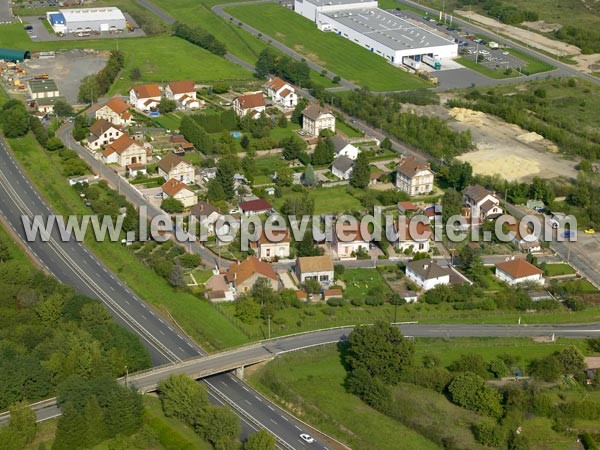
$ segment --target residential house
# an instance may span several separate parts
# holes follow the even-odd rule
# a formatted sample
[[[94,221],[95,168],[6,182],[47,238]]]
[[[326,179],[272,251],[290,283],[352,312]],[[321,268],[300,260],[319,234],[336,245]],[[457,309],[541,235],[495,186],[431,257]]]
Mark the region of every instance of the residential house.
[[[102,159],[105,164],[117,164],[122,167],[137,163],[147,164],[147,150],[127,134],[127,133],[123,133],[120,137],[105,147],[102,153]]]
[[[190,209],[190,223],[196,223],[200,226],[202,230],[206,229],[209,236],[215,235],[216,231],[215,225],[219,218],[223,217],[218,208],[204,201],[200,201]]]
[[[529,282],[542,285],[546,282],[543,277],[543,271],[537,267],[523,259],[511,259],[496,264],[495,276],[510,285],[514,285],[525,282]]]
[[[299,280],[302,284],[309,280],[316,280],[323,284],[328,284],[334,280],[334,269],[332,260],[327,256],[314,256],[312,257],[299,257],[296,266],[296,273]]]
[[[198,202],[198,198],[194,192],[188,185],[181,181],[174,179],[169,179],[166,183],[162,185],[163,199],[168,198],[173,198],[179,200],[183,205],[186,208],[192,207],[194,205]]]
[[[263,229],[258,241],[256,243],[256,253],[259,259],[269,261],[280,258],[286,258],[290,256],[290,234],[288,229],[283,229],[280,228],[276,229],[269,229],[267,234],[267,230]]]
[[[147,173],[146,165],[145,164],[137,163],[133,163],[135,164],[130,164],[126,166],[127,171],[130,177],[135,177],[139,175],[146,175]]]
[[[138,85],[131,88],[129,95],[129,103],[136,109],[143,112],[147,112],[158,107],[159,104],[162,97],[162,93],[158,84],[148,84],[146,85]]]
[[[99,119],[89,127],[90,135],[87,140],[90,148],[94,150],[97,150],[111,143],[123,135],[122,131],[119,127],[104,119]]]
[[[238,117],[244,117],[248,115],[256,120],[266,109],[264,97],[262,92],[257,92],[236,97],[233,102],[233,109]]]
[[[274,104],[279,105],[285,108],[295,108],[297,104],[298,98],[294,88],[288,83],[278,77],[275,77],[265,84],[265,94],[272,100]]]
[[[263,213],[271,212],[273,209],[272,205],[264,199],[259,198],[247,201],[240,202],[239,207],[241,212],[247,216],[265,214]]]
[[[462,191],[463,199],[463,204],[469,209],[466,211],[467,219],[477,220],[481,221],[499,216],[503,211],[499,204],[499,200],[494,192],[490,191],[479,185],[472,185]]]
[[[332,164],[331,169],[332,174],[339,178],[343,180],[348,180],[351,176],[354,165],[354,161],[346,156],[340,156],[334,160]]]
[[[394,245],[398,252],[405,253],[412,253],[423,252],[428,253],[430,250],[431,228],[429,224],[418,221],[412,222],[408,220],[400,220],[394,224],[398,237]]]
[[[519,229],[519,225],[520,224],[516,223],[512,225],[508,225],[509,232],[514,233],[514,236],[512,242],[518,246],[519,250],[525,253],[533,253],[541,251],[541,244],[538,238],[532,232],[531,228],[528,228],[523,235]]]
[[[423,289],[428,290],[443,284],[449,284],[451,272],[448,268],[439,266],[437,263],[430,259],[422,259],[420,260],[412,261],[406,264],[406,274],[407,278],[413,281]]]
[[[219,273],[215,273],[211,278],[206,281],[205,286],[206,291],[205,293],[205,297],[212,302],[234,301],[235,299],[234,295],[235,293],[233,288],[228,283],[226,277],[226,272],[221,272]]]
[[[414,203],[409,201],[400,201],[402,202],[398,202],[398,209],[401,214],[406,215],[413,215],[417,213],[421,208]]]
[[[312,104],[302,111],[302,117],[303,131],[313,136],[319,136],[322,131],[328,129],[335,134],[335,117],[330,109],[322,108],[317,104]]]
[[[195,183],[195,171],[194,166],[177,155],[173,153],[169,153],[161,158],[158,164],[158,175],[164,178],[165,180],[174,179],[181,181],[187,184],[191,184]]]
[[[29,98],[35,100],[50,98],[60,97],[60,93],[58,88],[54,80],[50,79],[32,79],[27,82],[27,89]]]
[[[125,127],[131,125],[133,117],[129,110],[129,105],[119,97],[114,97],[105,104],[95,111],[95,119],[103,119],[117,126]]]
[[[335,157],[345,156],[354,161],[357,157],[361,150],[350,143],[346,141],[341,137],[335,134],[331,139],[333,143]]]
[[[184,136],[180,135],[175,136],[170,136],[170,143],[174,145],[174,152],[177,154],[183,154],[188,151],[192,151],[195,150],[194,145],[186,140]]]
[[[201,103],[197,98],[197,94],[194,81],[189,80],[170,82],[166,87],[164,91],[167,98],[176,101],[181,109],[198,109],[201,107]]]
[[[399,190],[407,193],[412,196],[417,195],[427,194],[433,190],[434,184],[434,175],[428,162],[419,162],[414,156],[402,159],[397,167],[396,186]]]
[[[226,274],[226,280],[235,290],[238,294],[250,291],[259,279],[266,279],[273,290],[278,290],[280,286],[279,278],[271,265],[251,256],[241,263],[235,263],[230,266]]]
[[[398,291],[397,293],[399,297],[403,299],[408,303],[414,303],[418,301],[418,294],[417,292],[408,290],[409,291]]]
[[[361,227],[361,223],[337,223],[335,233],[333,233],[333,239],[331,244],[333,249],[339,258],[346,258],[355,257],[361,250],[368,252],[371,236],[366,225]]]

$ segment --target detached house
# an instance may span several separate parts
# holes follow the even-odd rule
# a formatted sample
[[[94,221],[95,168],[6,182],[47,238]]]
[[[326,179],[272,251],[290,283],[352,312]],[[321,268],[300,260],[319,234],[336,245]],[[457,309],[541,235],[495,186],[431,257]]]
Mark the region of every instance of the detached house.
[[[465,212],[464,212],[471,221],[481,221],[499,216],[503,211],[499,204],[500,202],[494,192],[490,191],[479,185],[468,186],[462,193],[463,197],[463,203],[467,208]]]
[[[104,119],[99,119],[89,127],[90,135],[88,138],[88,145],[92,150],[97,150],[111,143],[123,135],[123,133],[119,127]]]
[[[354,165],[354,161],[346,156],[340,156],[334,160],[332,164],[331,169],[332,174],[343,180],[348,180],[351,176]]]
[[[275,77],[265,84],[265,93],[273,102],[273,103],[281,106],[285,108],[294,108],[297,104],[298,98],[293,87],[288,83],[278,77]]]
[[[397,168],[396,187],[400,190],[414,196],[414,195],[427,194],[433,190],[434,175],[430,168],[429,162],[418,162],[414,156],[402,159]]]
[[[193,184],[195,181],[195,171],[194,166],[173,153],[169,153],[162,158],[158,163],[158,175],[162,177],[166,180],[175,179],[187,184]]]
[[[238,294],[250,291],[255,284],[260,279],[266,279],[273,290],[278,290],[280,286],[279,278],[271,265],[256,258],[251,256],[241,263],[235,263],[230,266],[225,276],[226,280],[230,285]]]
[[[406,264],[406,276],[425,290],[428,290],[442,284],[449,284],[451,272],[448,268],[440,266],[431,259],[424,259],[420,260],[412,261]]]
[[[257,93],[248,94],[236,97],[233,102],[233,109],[238,117],[244,117],[248,115],[252,118],[256,119],[266,110],[266,105],[262,91]]]
[[[406,253],[429,252],[430,248],[431,229],[430,225],[419,221],[415,221],[415,225],[411,227],[409,220],[402,220],[395,224],[394,225],[398,234],[398,240],[394,243],[395,247],[399,252]]]
[[[204,229],[206,229],[209,236],[216,235],[215,225],[217,221],[222,215],[218,208],[204,201],[200,201],[190,209],[190,221],[199,224]]]
[[[106,147],[102,153],[102,159],[105,164],[117,164],[122,167],[125,167],[135,163],[147,164],[147,151],[133,139],[128,134],[124,133],[117,139]]]
[[[270,229],[269,232],[272,236],[268,236],[266,230],[263,229],[258,241],[255,243],[258,259],[270,261],[276,258],[286,258],[290,256],[290,235],[288,229]]]
[[[330,109],[321,108],[318,104],[312,104],[302,111],[302,127],[305,132],[313,136],[319,136],[323,130],[328,129],[335,134],[335,117]]]
[[[336,157],[344,156],[354,161],[357,157],[361,150],[349,143],[340,136],[336,135],[331,138],[334,146],[334,153]]]
[[[241,212],[247,216],[264,214],[273,210],[272,205],[264,199],[259,198],[252,200],[240,202],[239,207]]]
[[[537,267],[523,259],[513,259],[501,262],[496,264],[495,276],[510,285],[514,285],[525,282],[530,282],[542,285],[546,282],[543,277],[543,271]]]
[[[192,189],[186,184],[181,181],[174,179],[170,179],[162,186],[163,198],[173,198],[180,201],[184,207],[189,208],[196,204],[198,200],[196,195]]]
[[[134,86],[130,91],[129,95],[130,95],[129,101],[132,106],[138,110],[146,113],[152,109],[156,109],[162,97],[162,93],[158,84],[148,84],[144,85]]]
[[[336,227],[336,231],[333,236],[332,246],[334,250],[339,258],[347,258],[354,257],[361,249],[368,252],[369,248],[369,244],[371,237],[367,226],[360,227],[360,223],[348,224],[338,223]]]
[[[316,280],[323,284],[329,284],[334,278],[334,268],[332,260],[327,256],[315,256],[311,257],[299,257],[296,266],[296,273],[299,280],[302,284],[309,280]]]
[[[129,107],[125,101],[118,97],[117,97],[110,100],[95,112],[95,119],[103,119],[117,126],[127,126],[131,125],[133,116],[129,111]]]
[[[181,81],[170,82],[165,89],[165,95],[168,99],[175,100],[181,109],[198,109],[201,107],[201,103],[197,98],[197,94],[194,81],[190,80],[185,80]]]

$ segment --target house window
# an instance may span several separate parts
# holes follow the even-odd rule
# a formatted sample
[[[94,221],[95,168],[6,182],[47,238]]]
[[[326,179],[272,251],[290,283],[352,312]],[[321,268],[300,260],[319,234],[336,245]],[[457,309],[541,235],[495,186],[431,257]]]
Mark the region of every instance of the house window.
[[[320,277],[320,281],[328,281],[329,279],[328,275],[321,275]]]

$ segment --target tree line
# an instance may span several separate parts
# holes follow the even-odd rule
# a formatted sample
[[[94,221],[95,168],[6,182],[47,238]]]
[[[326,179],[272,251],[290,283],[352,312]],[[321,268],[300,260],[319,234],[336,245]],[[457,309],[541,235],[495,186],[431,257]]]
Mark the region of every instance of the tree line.
[[[269,74],[274,74],[287,81],[305,87],[310,87],[312,84],[310,80],[310,69],[306,61],[298,61],[288,56],[281,55],[270,48],[265,48],[259,55],[258,59],[255,66],[255,73],[257,77],[264,78]]]
[[[174,35],[183,39],[216,55],[223,56],[227,53],[226,45],[222,42],[218,40],[215,36],[199,26],[190,26],[179,22],[175,22],[172,27],[173,33]]]
[[[119,73],[124,68],[125,57],[124,53],[120,51],[112,50],[106,66],[101,71],[94,75],[88,75],[81,80],[78,96],[79,101],[86,103],[94,102],[100,97],[106,94],[116,79]]]

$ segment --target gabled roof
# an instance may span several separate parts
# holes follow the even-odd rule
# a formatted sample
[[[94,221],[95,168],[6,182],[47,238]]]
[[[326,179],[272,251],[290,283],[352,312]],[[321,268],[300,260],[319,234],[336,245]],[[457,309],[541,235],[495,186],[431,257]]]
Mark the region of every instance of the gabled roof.
[[[183,94],[191,92],[195,92],[195,82],[192,80],[182,80],[180,81],[175,81],[168,84],[173,94]]]
[[[269,232],[273,237],[275,239],[271,239],[267,236],[265,228],[263,229],[259,239],[260,244],[269,244],[290,243],[290,234],[288,229],[276,228],[269,228]]]
[[[319,272],[334,271],[333,263],[330,257],[323,255],[324,256],[300,257],[298,259],[298,267],[301,273]]]
[[[359,222],[349,223],[342,221],[336,222],[335,230],[338,241],[343,242],[368,242],[372,239],[372,235],[369,231],[369,224],[365,222]],[[343,236],[345,240],[346,239],[350,239],[354,235],[354,239],[351,241],[338,239]]]
[[[430,166],[428,162],[418,162],[415,156],[403,159],[399,164],[397,169],[398,173],[410,178],[414,177],[419,171],[426,170],[430,170]]]
[[[407,269],[409,269],[420,277],[424,280],[439,278],[445,276],[450,276],[450,271],[446,268],[440,266],[431,259],[423,259],[409,262],[406,265]]]
[[[205,201],[200,201],[192,207],[190,213],[198,219],[203,216],[207,217],[214,213],[220,214],[219,209],[212,205],[211,205]]]
[[[104,119],[100,119],[90,126],[89,130],[92,135],[99,137],[111,128],[115,128],[116,130],[120,130],[120,128],[114,125],[110,122]]]
[[[266,83],[266,86],[273,89],[276,92],[286,85],[287,84],[285,81],[278,77],[274,77],[273,79]]]
[[[120,116],[127,111],[129,107],[125,101],[124,101],[119,97],[115,97],[110,100],[104,105]]]
[[[462,194],[470,198],[476,202],[480,201],[484,198],[489,195],[491,196],[495,196],[493,192],[487,189],[482,186],[477,184],[478,185],[473,185],[466,188],[462,191]]]
[[[188,185],[181,181],[174,179],[169,179],[162,187],[162,191],[171,197],[175,196],[176,194],[185,189],[192,192]]]
[[[161,159],[158,163],[158,167],[162,170],[167,173],[172,169],[181,163],[183,163],[190,167],[190,164],[182,158],[178,156],[173,153],[169,153]]]
[[[332,114],[330,109],[323,108],[316,104],[312,104],[306,108],[302,111],[302,115],[314,121],[318,120],[321,115],[326,114]]]
[[[271,265],[265,262],[261,261],[254,257],[250,256],[244,262],[232,264],[226,274],[226,278],[228,282],[234,282],[237,284],[242,283],[255,274],[258,274],[276,281],[278,280],[277,275]]]
[[[103,153],[106,157],[107,156],[115,152],[120,155],[122,154],[133,145],[140,145],[126,133],[123,134],[109,145],[107,147]]]
[[[338,157],[333,161],[332,165],[332,169],[335,169],[343,173],[345,173],[349,170],[354,166],[354,161],[344,155]]]
[[[136,95],[138,99],[141,99],[155,97],[161,97],[162,95],[161,91],[158,84],[147,84],[145,85],[139,85],[132,88]]]
[[[400,201],[402,202],[398,202],[398,209],[402,211],[407,212],[417,211],[420,209],[415,203],[408,201]]]
[[[270,210],[272,209],[272,205],[264,199],[258,199],[242,202],[238,205],[243,212],[260,212]]]
[[[265,106],[265,102],[262,91],[257,93],[249,94],[236,97],[236,99],[239,103],[242,109],[253,109],[259,107]]]
[[[398,224],[399,223],[394,223],[394,227],[398,234],[398,238],[399,242],[424,242],[430,239],[432,234],[430,225],[421,221],[417,221],[414,225],[411,226],[411,221],[407,220],[408,221],[402,221]],[[400,225],[400,229],[398,231],[398,225]]]
[[[480,209],[485,213],[486,213],[491,210],[495,207],[497,206],[497,202],[494,202],[490,200],[486,200],[481,206]]]
[[[334,151],[336,154],[338,153],[349,144],[349,143],[340,136],[338,135],[334,135],[331,139],[332,142],[334,147]]]
[[[512,260],[496,263],[496,267],[514,279],[518,279],[535,275],[541,274],[544,272],[537,267],[523,259],[516,259]]]
[[[287,89],[282,90],[279,94],[280,96],[284,98],[291,94],[292,92],[291,90],[286,88]]]

